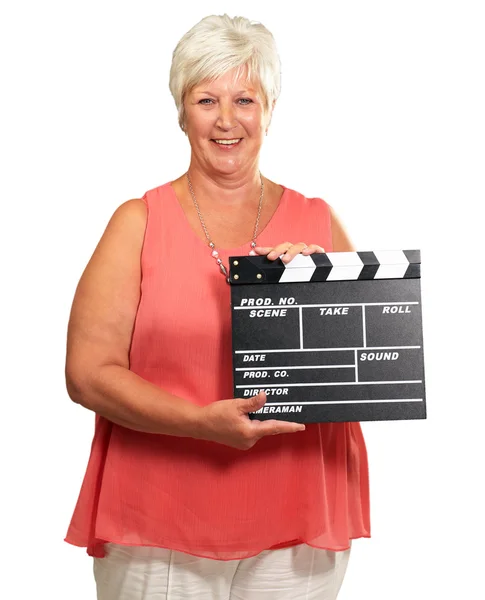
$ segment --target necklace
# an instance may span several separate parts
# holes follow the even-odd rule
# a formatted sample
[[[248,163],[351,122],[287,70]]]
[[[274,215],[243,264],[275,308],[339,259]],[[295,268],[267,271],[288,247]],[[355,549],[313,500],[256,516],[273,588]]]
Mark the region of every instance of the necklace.
[[[229,284],[229,279],[228,272],[222,260],[219,256],[219,252],[217,250],[213,241],[210,236],[204,221],[194,193],[192,185],[188,172],[186,172],[190,192],[200,221],[211,250],[211,255],[215,260],[220,269],[221,273],[226,277],[226,280]],[[257,215],[252,240],[249,247],[253,250],[256,246],[256,242],[263,199],[264,191],[264,186],[261,173],[260,172],[261,189]]]

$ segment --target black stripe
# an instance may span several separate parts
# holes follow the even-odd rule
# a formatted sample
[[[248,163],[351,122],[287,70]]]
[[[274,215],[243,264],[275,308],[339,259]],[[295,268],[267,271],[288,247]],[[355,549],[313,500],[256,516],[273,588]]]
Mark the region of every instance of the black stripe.
[[[319,253],[310,255],[313,261],[316,266],[316,268],[310,280],[312,282],[319,282],[326,281],[333,268],[330,260],[326,254]]]
[[[328,254],[322,253],[316,253],[311,255],[310,255],[313,261],[317,268],[320,267],[332,267],[332,264],[330,260],[327,255]]]
[[[380,264],[374,252],[370,251],[365,251],[363,252],[357,252],[357,254],[362,261],[365,267],[366,266],[373,266],[377,265],[377,268]]]
[[[403,278],[420,278],[421,265],[419,264],[409,264],[404,275],[403,274]]]
[[[359,275],[358,280],[363,280],[374,279],[375,275],[379,268],[380,264],[374,252],[369,251],[365,252],[356,252],[364,264],[363,268]]]
[[[406,257],[410,263],[416,263],[420,264],[421,262],[421,255],[420,250],[403,250],[403,252]]]

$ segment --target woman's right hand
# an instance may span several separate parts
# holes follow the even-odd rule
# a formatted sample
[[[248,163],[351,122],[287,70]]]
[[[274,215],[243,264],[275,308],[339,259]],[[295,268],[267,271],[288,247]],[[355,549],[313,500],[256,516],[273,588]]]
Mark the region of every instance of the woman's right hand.
[[[250,419],[248,413],[256,411],[263,407],[266,401],[266,393],[262,390],[258,395],[248,398],[240,398],[216,401],[200,409],[196,427],[196,438],[220,443],[237,449],[244,450],[250,449],[264,436],[296,432],[305,430],[305,424],[274,420],[259,421]]]

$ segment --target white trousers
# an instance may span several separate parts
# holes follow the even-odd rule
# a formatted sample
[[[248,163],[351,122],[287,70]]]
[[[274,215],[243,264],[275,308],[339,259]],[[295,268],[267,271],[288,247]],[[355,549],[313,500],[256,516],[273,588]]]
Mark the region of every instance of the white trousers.
[[[98,600],[318,600],[335,600],[341,587],[348,563],[351,549],[337,552],[313,548],[304,544],[287,548],[264,551],[254,557],[240,560],[222,561],[196,557],[180,552],[159,548],[125,546],[109,543],[106,547],[106,557],[94,559],[94,571]]]

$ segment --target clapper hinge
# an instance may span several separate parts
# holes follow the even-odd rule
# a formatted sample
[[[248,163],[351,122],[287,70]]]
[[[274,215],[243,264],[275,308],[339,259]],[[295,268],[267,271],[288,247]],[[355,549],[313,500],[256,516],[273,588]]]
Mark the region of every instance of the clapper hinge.
[[[255,257],[241,256],[239,257],[230,257],[229,262],[229,276],[228,280],[230,284],[235,285],[266,283],[277,283],[281,276],[282,269],[284,269],[284,263],[279,259],[272,261],[264,257]]]

